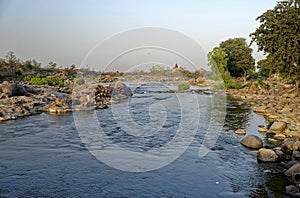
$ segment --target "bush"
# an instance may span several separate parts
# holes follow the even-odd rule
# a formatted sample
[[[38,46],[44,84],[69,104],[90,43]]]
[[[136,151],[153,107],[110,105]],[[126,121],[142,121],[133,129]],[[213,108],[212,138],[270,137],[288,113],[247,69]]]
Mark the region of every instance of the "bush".
[[[213,90],[220,90],[224,89],[224,85],[225,84],[221,83],[213,86]]]
[[[181,83],[179,84],[178,85],[178,90],[186,90],[190,89],[190,84],[186,83]]]
[[[25,82],[29,82],[30,84],[37,85],[41,85],[58,86],[56,85],[60,86],[64,86],[64,79],[59,77],[55,78],[56,77],[42,77],[42,75],[41,74],[37,74],[35,77],[28,75],[30,76],[25,76],[24,79]]]
[[[260,79],[259,78],[257,82],[258,84],[258,85],[262,87],[264,89],[268,89],[269,87],[269,85],[265,83],[265,82]]]
[[[83,78],[75,78],[74,81],[75,84],[82,85],[86,82],[85,81]]]
[[[234,82],[233,80],[231,81],[229,81],[229,82],[225,84],[225,88],[228,89],[242,89],[243,87],[241,83]]]

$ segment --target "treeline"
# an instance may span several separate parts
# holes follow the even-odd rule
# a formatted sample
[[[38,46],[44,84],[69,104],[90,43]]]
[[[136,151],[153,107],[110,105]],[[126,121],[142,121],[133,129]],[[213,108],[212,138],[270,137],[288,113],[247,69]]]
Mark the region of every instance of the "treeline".
[[[237,78],[241,77],[244,81],[248,78],[267,77],[275,77],[284,81],[296,84],[298,88],[300,84],[300,24],[300,1],[298,0],[279,1],[276,6],[271,10],[268,10],[256,19],[260,22],[260,26],[252,33],[250,35],[251,41],[250,45],[255,42],[258,46],[258,51],[264,52],[266,58],[257,62],[257,67],[259,70],[256,74],[255,67],[255,62],[252,56],[252,50],[246,42],[246,38],[237,38],[229,39],[220,43],[218,47],[215,47],[212,51],[208,53],[209,64],[213,72],[213,77],[216,79],[222,79],[226,89],[241,87],[241,84],[237,83],[233,78]]]
[[[98,73],[94,71],[91,71],[88,67],[79,69],[73,64],[69,66],[63,67],[58,67],[56,63],[52,61],[47,64],[46,66],[42,67],[42,64],[38,62],[34,59],[30,60],[20,60],[12,51],[8,51],[4,58],[0,58],[0,82],[5,80],[10,81],[18,81],[35,82],[35,84],[55,84],[53,80],[59,80],[60,82],[56,84],[62,84],[60,79],[54,79],[51,81],[48,80],[52,78],[46,78],[44,77],[59,75],[63,78],[73,79],[78,72],[79,72],[91,75],[98,75]]]

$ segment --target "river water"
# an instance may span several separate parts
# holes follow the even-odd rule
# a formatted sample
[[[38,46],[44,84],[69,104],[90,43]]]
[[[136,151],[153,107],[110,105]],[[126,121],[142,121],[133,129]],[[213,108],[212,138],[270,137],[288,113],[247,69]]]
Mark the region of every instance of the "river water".
[[[247,154],[250,150],[241,146],[239,142],[242,137],[234,134],[234,130],[242,127],[246,129],[248,133],[258,135],[256,127],[260,124],[269,124],[260,116],[253,113],[251,107],[238,105],[235,101],[228,100],[223,108],[212,108],[212,101],[221,100],[212,96],[192,93],[169,93],[161,92],[162,87],[158,87],[154,84],[138,87],[132,84],[134,94],[130,101],[113,105],[109,108],[90,112],[82,112],[60,115],[42,114],[11,121],[0,123],[0,197],[7,197],[284,197],[284,186],[290,183],[282,174],[283,169],[279,165],[270,163],[258,163],[255,156]],[[85,129],[89,129],[89,120],[86,124],[78,122],[78,117],[88,119],[93,114],[99,121],[97,125],[105,136],[106,144],[95,129],[90,137],[80,129],[81,125],[86,125]],[[178,144],[165,152],[160,148],[176,139],[176,133],[181,130],[181,125],[187,131],[191,132],[184,144]],[[210,125],[217,125],[219,118],[225,119],[220,128],[213,128],[220,131],[215,133],[209,129]],[[159,149],[160,153],[156,158],[147,158],[147,153]],[[199,150],[206,142],[210,151],[203,156]],[[118,152],[120,148],[139,155],[125,155],[122,151]],[[101,159],[94,151],[98,151],[105,156],[112,156]],[[169,162],[161,165],[161,156]],[[195,106],[192,102],[195,98],[199,104]],[[146,161],[139,164],[144,155]],[[264,170],[271,170],[271,173],[264,173]],[[199,116],[194,114],[200,109]],[[218,113],[212,115],[213,110]],[[174,158],[174,154],[180,155]]]

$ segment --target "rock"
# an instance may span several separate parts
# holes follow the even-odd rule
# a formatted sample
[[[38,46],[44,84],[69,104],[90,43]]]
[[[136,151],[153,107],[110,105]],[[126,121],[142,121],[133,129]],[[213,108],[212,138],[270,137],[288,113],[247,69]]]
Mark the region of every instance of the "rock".
[[[251,135],[244,137],[241,141],[240,143],[245,146],[249,148],[258,149],[263,147],[263,143],[261,139],[258,137],[254,135]]]
[[[287,137],[283,134],[276,134],[273,138],[280,141],[282,141]]]
[[[262,172],[266,173],[272,173],[272,171],[268,169],[267,169]]]
[[[278,160],[278,156],[277,155],[273,150],[269,149],[268,149],[263,148],[259,149],[257,158],[258,158],[259,161],[266,162],[276,162]]]
[[[287,125],[285,122],[274,122],[271,126],[269,130],[277,133],[281,133],[282,132],[286,129]]]
[[[51,113],[59,113],[57,114],[69,112],[72,110],[71,107],[71,101],[61,98],[57,98],[55,101],[48,105],[48,111]]]
[[[283,144],[286,148],[288,150],[293,150],[293,146],[295,142],[296,141],[290,140],[284,140]]]
[[[293,159],[294,159],[298,160],[300,157],[300,151],[293,151],[293,154],[292,152]]]
[[[285,155],[284,152],[283,152],[280,150],[274,150],[274,151],[280,160],[284,160],[285,159]]]
[[[268,120],[272,120],[273,121],[277,119],[279,117],[277,115],[269,114],[268,113],[267,118]]]
[[[256,113],[262,113],[262,114],[266,112],[267,107],[265,106],[259,106],[261,107],[256,107],[253,111]]]
[[[11,87],[12,96],[30,96],[31,94],[26,90],[24,86],[16,84],[12,84]]]
[[[293,151],[299,151],[300,149],[300,141],[296,141],[293,145],[292,147]]]
[[[286,171],[285,172],[284,174],[287,176],[291,176],[295,173],[300,173],[300,163],[297,163],[295,164]]]
[[[257,150],[253,150],[248,152],[249,155],[257,157],[258,153],[258,151]]]
[[[289,134],[292,138],[296,140],[299,139],[300,139],[300,132],[296,131],[291,131]]]
[[[0,90],[1,96],[0,94],[0,99],[4,99],[8,98],[12,96],[12,92],[11,87],[9,84],[5,83],[6,84],[1,84],[0,86]]]
[[[288,114],[292,112],[294,110],[292,108],[288,108],[287,107],[283,108],[280,112],[282,114]]]
[[[123,83],[121,82],[117,82],[113,87],[112,93],[111,94],[111,98],[114,100],[119,100],[126,99],[132,96],[133,94],[130,88]]]
[[[285,164],[284,167],[287,169],[291,168],[292,166],[300,162],[297,161],[295,160],[292,161],[290,161]]]
[[[300,197],[300,194],[297,189],[296,186],[292,185],[287,186],[285,187],[286,193],[289,197]]]
[[[258,132],[263,133],[267,133],[268,131],[268,130],[262,127],[259,127],[258,130]]]
[[[239,129],[235,131],[235,134],[240,135],[245,135],[246,133],[245,129]]]

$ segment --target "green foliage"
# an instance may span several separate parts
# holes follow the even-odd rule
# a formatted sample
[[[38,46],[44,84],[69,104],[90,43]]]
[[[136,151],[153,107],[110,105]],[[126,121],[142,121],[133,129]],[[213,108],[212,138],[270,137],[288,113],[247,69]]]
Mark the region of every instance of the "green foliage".
[[[213,86],[213,90],[220,90],[224,89],[224,84],[222,83],[220,84],[218,84]]]
[[[64,86],[64,79],[59,77],[42,77],[42,75],[40,74],[38,74],[34,77],[29,75],[24,77],[24,81],[34,85],[41,85],[58,86]]]
[[[75,78],[74,81],[75,84],[82,85],[86,82],[85,81],[84,79],[80,77],[81,78]]]
[[[178,86],[178,90],[182,90],[180,91],[185,90],[189,90],[190,88],[190,84],[186,83],[179,83]]]
[[[162,74],[165,70],[163,66],[157,65],[156,66],[152,66],[150,69],[150,73],[153,74]]]
[[[211,51],[208,54],[209,65],[211,66],[213,74],[212,77],[214,80],[223,80],[225,89],[238,89],[242,88],[242,85],[239,83],[234,82],[230,73],[228,70],[227,65],[228,60],[229,60],[226,53],[222,48],[216,47]]]
[[[233,81],[229,81],[226,85],[225,83],[225,88],[228,89],[239,89],[243,88],[243,85],[241,83],[235,82],[232,80]]]
[[[265,89],[268,89],[269,87],[269,85],[265,83],[265,82],[260,79],[259,78],[257,82],[258,84],[258,85]]]
[[[15,64],[18,60],[15,55],[14,52],[10,51],[5,55],[5,57],[6,63],[11,64]]]
[[[17,69],[16,72],[17,75],[22,75],[24,73],[24,69],[20,67],[20,68]]]
[[[227,56],[225,52],[222,48],[216,47],[212,50],[212,51],[208,53],[208,56],[209,64],[212,70],[212,78],[215,80],[225,80],[225,76],[227,79],[230,75],[227,70],[227,64],[228,60]]]
[[[48,63],[47,67],[53,69],[54,69],[58,66],[57,65],[56,63],[51,61],[51,62]]]
[[[256,42],[259,48],[258,51],[264,51],[265,54],[268,54],[267,58],[259,63],[262,73],[267,74],[271,74],[275,73],[280,74],[285,77],[292,79],[298,79],[300,76],[300,69],[299,67],[300,61],[300,1],[299,0],[288,0],[284,1],[279,1],[275,7],[271,10],[267,11],[256,19],[260,22],[260,25],[255,32],[250,34],[252,38],[252,42]]]
[[[236,38],[232,39],[229,39],[220,43],[219,47],[223,49],[226,52],[228,60],[227,64],[227,68],[229,72],[232,77],[244,77],[244,79],[247,75],[251,75],[255,70],[255,61],[253,57],[252,56],[252,50],[248,45],[245,38]]]

